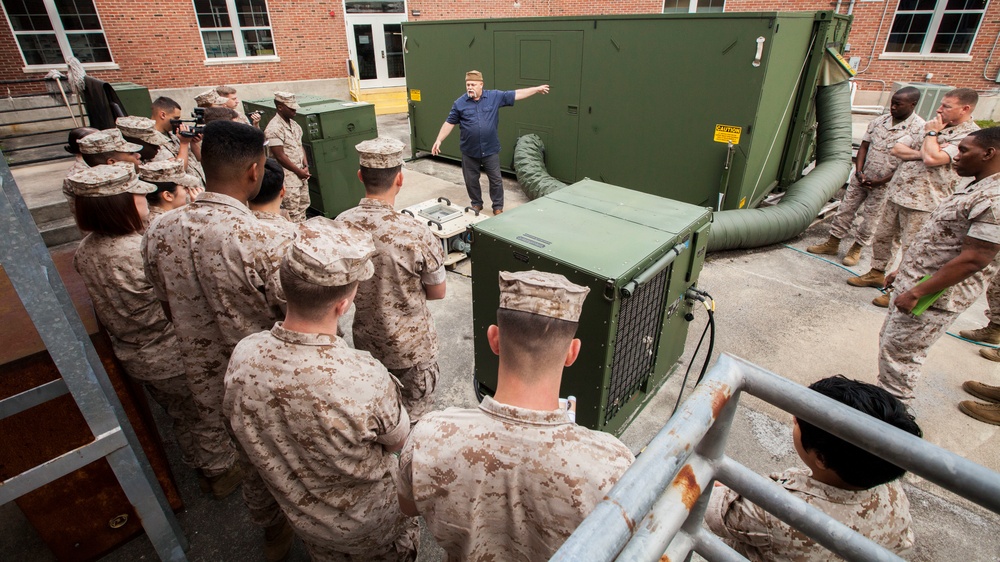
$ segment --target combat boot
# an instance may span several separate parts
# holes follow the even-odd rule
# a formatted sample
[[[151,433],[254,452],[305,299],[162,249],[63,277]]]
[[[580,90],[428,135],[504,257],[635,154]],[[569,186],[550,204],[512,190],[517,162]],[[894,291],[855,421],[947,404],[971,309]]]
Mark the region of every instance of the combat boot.
[[[872,300],[872,304],[878,307],[887,308],[889,305],[891,297],[890,298],[890,293],[886,292]]]
[[[238,486],[242,483],[243,477],[243,472],[239,462],[237,461],[225,472],[211,477],[205,476],[200,470],[198,474],[199,484],[202,492],[211,494],[217,501],[225,498],[235,491]]]
[[[292,528],[285,517],[283,515],[280,522],[265,528],[265,543],[264,547],[265,557],[268,562],[281,562],[287,558],[294,540],[294,533]]]
[[[885,281],[884,272],[876,269],[871,269],[870,271],[861,276],[846,279],[848,284],[856,287],[864,287],[883,288]]]
[[[1000,362],[1000,350],[992,348],[987,349],[980,349],[979,351],[981,356],[989,360],[996,362]]]
[[[959,409],[967,415],[982,422],[994,425],[1000,425],[1000,403],[991,403],[987,404],[973,401],[963,401],[959,403]]]
[[[960,337],[970,340],[993,344],[1000,344],[1000,324],[989,322],[988,326],[974,330],[964,330],[959,332]]]
[[[860,243],[855,242],[842,260],[843,265],[851,267],[855,266],[859,262],[861,253],[863,247]]]
[[[980,399],[996,403],[1000,403],[1000,387],[993,386],[975,381],[967,381],[963,383],[962,388],[968,393]]]
[[[806,251],[813,254],[830,255],[838,256],[840,239],[831,235],[829,239],[825,243],[807,247]]]

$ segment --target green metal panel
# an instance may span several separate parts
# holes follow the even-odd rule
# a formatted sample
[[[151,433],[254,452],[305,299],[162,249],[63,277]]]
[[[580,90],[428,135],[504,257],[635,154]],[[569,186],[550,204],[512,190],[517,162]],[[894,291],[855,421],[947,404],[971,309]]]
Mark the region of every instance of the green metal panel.
[[[359,158],[354,146],[361,142],[378,136],[376,117],[373,104],[365,102],[354,102],[304,95],[298,96],[300,107],[294,119],[303,128],[303,142],[312,175],[309,181],[311,208],[329,218],[333,218],[345,210],[356,206],[365,193],[363,186],[357,177]],[[244,101],[244,108],[247,113],[258,110],[264,113],[261,120],[262,129],[276,115],[273,99]]]
[[[590,180],[585,180],[474,226],[472,250],[475,378],[488,389],[495,389],[498,361],[485,340],[486,328],[495,322],[499,299],[498,272],[532,269],[560,273],[573,282],[591,288],[583,309],[577,336],[584,344],[577,362],[565,370],[560,396],[574,395],[578,399],[577,422],[588,427],[620,434],[672,371],[683,350],[690,304],[683,295],[695,283],[704,258],[710,210]],[[626,299],[621,290],[676,246],[686,240],[689,244],[663,272]],[[630,372],[628,380],[634,383],[623,392],[622,357],[635,355],[635,345],[641,346],[641,356],[652,362],[645,370]],[[628,300],[642,298],[654,299],[660,306],[638,309]],[[626,338],[620,323],[632,326]]]
[[[815,120],[811,104],[825,47],[842,47],[851,19],[825,12],[744,13],[537,18],[405,23],[407,80],[410,91],[411,144],[414,151],[429,151],[454,100],[462,93],[465,70],[482,69],[487,88],[514,89],[548,83],[552,88],[549,96],[535,96],[500,111],[501,165],[510,171],[514,142],[522,133],[537,133],[545,143],[548,172],[560,180],[573,183],[586,177],[694,204],[732,209],[754,205],[776,186],[797,180],[811,151]],[[717,124],[740,128],[740,141],[727,159],[728,146],[715,138]],[[443,156],[460,159],[456,132],[442,146]]]
[[[131,82],[119,82],[110,84],[120,99],[128,115],[147,117],[151,115],[151,99],[148,88]]]

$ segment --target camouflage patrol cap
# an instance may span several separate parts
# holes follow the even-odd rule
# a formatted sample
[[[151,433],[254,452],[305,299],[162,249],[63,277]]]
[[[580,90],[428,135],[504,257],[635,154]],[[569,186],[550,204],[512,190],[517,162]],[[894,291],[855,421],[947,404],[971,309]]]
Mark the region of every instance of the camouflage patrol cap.
[[[500,308],[526,312],[573,322],[578,321],[584,300],[591,289],[571,283],[566,277],[558,274],[530,270],[512,273],[504,271],[499,272],[500,296]]]
[[[321,217],[316,217],[299,225],[298,235],[291,245],[284,258],[293,273],[304,280],[317,285],[333,287],[346,285],[352,282],[366,280],[373,276],[374,268],[370,258],[377,252],[372,239],[368,233],[342,222],[334,221]]]
[[[394,168],[403,164],[402,157],[402,153],[405,147],[403,143],[395,139],[379,137],[378,138],[364,141],[354,146],[360,155],[360,166],[368,168],[383,169]]]
[[[102,130],[91,134],[84,137],[78,141],[78,145],[82,154],[99,154],[111,152],[121,152],[128,153],[141,151],[143,146],[125,141],[120,130],[116,128]]]
[[[477,70],[471,70],[466,73],[465,81],[476,81],[483,82],[483,76],[481,72]]]
[[[173,183],[184,186],[196,188],[202,186],[201,180],[193,175],[186,173],[183,161],[170,159],[169,160],[155,161],[145,163],[140,165],[139,173],[140,179],[149,182]]]
[[[170,139],[165,135],[157,130],[155,121],[149,118],[138,116],[127,116],[116,119],[116,125],[123,135],[140,140],[147,143],[158,146],[163,146],[170,143]]]
[[[300,107],[296,100],[296,97],[294,93],[285,92],[281,91],[275,91],[274,94],[274,101],[279,102],[288,107],[292,109],[298,110]]]
[[[199,107],[206,106],[222,106],[226,104],[228,100],[219,95],[215,88],[214,88],[195,96],[194,99]]]
[[[122,193],[145,194],[155,192],[157,187],[139,179],[131,163],[118,163],[110,165],[100,165],[76,172],[67,178],[67,182],[74,195],[78,197],[103,197],[117,195]]]

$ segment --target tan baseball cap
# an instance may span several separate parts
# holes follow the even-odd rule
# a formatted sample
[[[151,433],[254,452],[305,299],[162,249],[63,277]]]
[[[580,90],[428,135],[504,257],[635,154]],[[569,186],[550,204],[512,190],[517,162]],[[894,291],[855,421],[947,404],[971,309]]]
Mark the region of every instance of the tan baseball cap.
[[[169,182],[184,186],[193,188],[202,187],[202,183],[200,179],[190,174],[186,173],[183,162],[178,160],[168,159],[170,160],[155,161],[146,163],[140,165],[139,174],[140,179],[149,182],[161,182],[165,183]]]
[[[306,281],[317,285],[334,287],[346,285],[354,281],[362,281],[371,278],[374,272],[374,267],[370,259],[376,252],[373,240],[368,233],[342,222],[329,220],[323,217],[315,217],[299,225],[298,235],[291,245],[284,258],[290,270],[297,276]]]
[[[405,147],[404,143],[394,139],[383,137],[364,141],[356,145],[355,147],[359,154],[360,166],[368,168],[383,169],[394,168],[403,164],[402,153]]]
[[[291,109],[299,110],[300,107],[296,100],[296,97],[294,93],[285,92],[281,91],[275,91],[274,94],[274,100],[283,104]]]
[[[127,116],[116,119],[116,124],[122,135],[141,140],[147,143],[158,146],[162,146],[170,143],[170,139],[165,135],[157,130],[155,126],[155,121],[149,118],[138,116]]]
[[[199,106],[222,106],[226,104],[228,100],[219,95],[217,91],[213,88],[194,97],[194,99]]]
[[[145,194],[155,192],[157,187],[140,180],[131,163],[119,163],[110,165],[100,165],[76,172],[66,179],[74,196],[83,197],[103,197],[117,195],[122,193]]]
[[[483,76],[481,72],[477,70],[471,70],[466,73],[465,81],[478,81],[483,82]]]
[[[504,271],[499,272],[500,298],[500,308],[526,312],[573,322],[577,322],[582,311],[582,305],[590,289],[570,282],[567,278],[562,275],[532,270],[511,273]]]
[[[143,148],[141,145],[125,141],[120,130],[116,128],[102,130],[91,134],[84,137],[78,141],[78,145],[82,154],[100,154],[110,152],[140,152]]]

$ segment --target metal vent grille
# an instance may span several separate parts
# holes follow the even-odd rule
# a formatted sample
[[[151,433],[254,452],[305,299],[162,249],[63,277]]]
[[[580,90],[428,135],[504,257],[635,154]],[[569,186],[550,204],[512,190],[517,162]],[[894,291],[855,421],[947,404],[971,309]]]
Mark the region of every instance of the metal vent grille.
[[[623,299],[619,314],[617,335],[615,344],[609,391],[604,423],[608,423],[643,385],[651,374],[656,355],[656,346],[661,328],[665,305],[667,279],[672,267],[667,267],[647,283],[636,290],[630,298]]]

